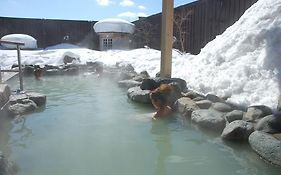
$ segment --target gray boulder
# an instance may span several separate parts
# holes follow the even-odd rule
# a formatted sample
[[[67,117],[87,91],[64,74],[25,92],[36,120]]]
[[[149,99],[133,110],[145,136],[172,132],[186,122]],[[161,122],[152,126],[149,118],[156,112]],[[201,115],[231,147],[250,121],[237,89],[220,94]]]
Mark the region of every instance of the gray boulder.
[[[221,112],[230,112],[234,110],[229,104],[220,102],[216,102],[212,105],[213,109],[214,109]]]
[[[215,103],[218,102],[226,102],[224,100],[215,95],[211,94],[207,94],[206,96],[206,100],[207,99]]]
[[[278,99],[277,110],[280,111],[281,111],[281,96],[280,94]]]
[[[127,88],[128,89],[132,87],[140,86],[141,82],[133,80],[122,80],[118,82],[118,86],[123,88]]]
[[[44,75],[51,76],[58,75],[62,75],[62,71],[61,70],[57,68],[58,69],[53,68],[55,69],[47,69],[44,73],[46,74]]]
[[[137,74],[133,72],[121,72],[117,75],[117,79],[120,80],[125,80],[132,79],[137,76]]]
[[[279,113],[277,114],[269,115],[265,117],[258,121],[258,122],[256,126],[256,130],[261,131],[268,133],[274,134],[275,133],[281,133],[281,113]]]
[[[201,110],[196,110],[192,112],[191,119],[194,123],[198,124],[200,127],[211,130],[220,132],[224,129],[226,122],[224,118],[223,117],[224,113],[215,110],[209,109],[199,109]]]
[[[9,109],[10,114],[14,116],[27,114],[33,112],[37,109],[37,105],[31,100],[29,99],[25,99],[20,102],[22,103],[17,103],[9,106],[8,111]]]
[[[22,93],[12,94],[10,97],[10,104],[12,105],[18,103],[23,103],[23,100],[29,99],[36,103],[37,106],[40,107],[45,105],[46,103],[46,95],[44,95],[39,93],[31,92],[25,92],[27,93]]]
[[[153,79],[143,79],[141,84],[140,87],[142,90],[153,90],[159,87],[160,85],[161,84],[157,82]]]
[[[0,150],[0,174],[3,175],[16,175],[18,171],[18,169],[16,165],[12,162],[8,160],[7,159]]]
[[[230,123],[233,121],[238,120],[242,120],[243,118],[243,116],[244,112],[240,110],[234,110],[225,114],[225,119]]]
[[[131,100],[136,102],[148,104],[151,103],[150,96],[149,97],[150,91],[148,90],[142,90],[138,85],[137,87],[133,87],[129,89],[128,90],[127,95],[130,100],[131,98]]]
[[[192,99],[194,101],[201,101],[206,99],[203,97],[199,96]]]
[[[144,71],[140,72],[137,76],[133,78],[133,80],[138,81],[143,81],[141,80],[146,79],[150,78],[150,77],[147,71]]]
[[[0,108],[1,108],[8,102],[10,94],[11,94],[11,91],[8,85],[6,84],[0,84]]]
[[[178,84],[179,87],[181,91],[182,92],[186,91],[187,87],[186,86],[186,81],[182,79],[178,78],[156,78],[155,81],[160,84],[167,84],[174,83]]]
[[[223,131],[221,135],[222,139],[229,140],[248,140],[249,135],[253,132],[254,132],[254,128],[253,124],[242,120],[237,120],[232,122],[227,125],[226,126]]]
[[[254,131],[249,137],[249,143],[253,150],[264,159],[269,162],[273,164],[281,166],[281,141],[277,139],[271,135],[261,131]]]
[[[176,107],[179,113],[180,113],[184,116],[189,118],[191,117],[191,113],[195,110],[199,109],[199,108],[194,101],[187,97],[181,97],[183,98],[179,98],[176,102]]]
[[[209,109],[211,107],[212,103],[210,100],[200,100],[202,101],[197,101],[195,102],[197,106],[201,109]]]
[[[181,94],[185,97],[187,97],[193,100],[196,98],[200,97],[200,101],[201,100],[205,99],[203,96],[193,91],[191,91]]]
[[[258,119],[260,119],[268,115],[269,115],[273,114],[272,109],[268,107],[263,105],[258,105],[260,106],[252,106],[248,107],[247,111],[244,116],[244,120],[249,121],[254,121]]]

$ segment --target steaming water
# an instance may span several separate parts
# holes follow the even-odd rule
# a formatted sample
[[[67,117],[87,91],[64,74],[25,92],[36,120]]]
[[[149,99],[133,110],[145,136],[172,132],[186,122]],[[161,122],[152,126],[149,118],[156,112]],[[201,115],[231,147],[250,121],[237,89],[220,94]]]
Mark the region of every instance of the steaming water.
[[[245,145],[226,145],[217,137],[208,135],[198,130],[188,123],[176,118],[168,121],[151,121],[150,117],[154,109],[149,106],[135,104],[127,99],[126,91],[117,87],[116,83],[109,79],[92,76],[56,77],[46,78],[42,81],[34,81],[32,77],[25,79],[26,90],[47,94],[47,104],[44,111],[27,115],[25,123],[6,122],[6,127],[2,126],[0,149],[19,165],[19,174],[24,175],[79,175],[108,175],[112,174],[121,175],[166,175],[198,174],[233,175],[237,174],[274,175],[279,174],[281,169],[271,166],[263,161]]]

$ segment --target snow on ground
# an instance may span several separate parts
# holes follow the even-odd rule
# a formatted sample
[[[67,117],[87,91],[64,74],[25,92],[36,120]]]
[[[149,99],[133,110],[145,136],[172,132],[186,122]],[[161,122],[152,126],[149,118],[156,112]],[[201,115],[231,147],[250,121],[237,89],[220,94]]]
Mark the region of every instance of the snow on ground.
[[[205,94],[212,93],[222,97],[229,97],[228,101],[246,106],[253,105],[266,105],[272,108],[276,108],[278,98],[280,91],[281,75],[280,77],[281,67],[281,0],[259,0],[232,26],[227,29],[222,35],[218,36],[204,47],[199,55],[181,54],[173,50],[173,61],[172,76],[182,78],[186,80],[189,88]],[[125,64],[132,64],[138,72],[147,70],[152,77],[160,70],[160,57],[161,53],[157,50],[144,48],[127,51],[114,50],[110,51],[96,51],[83,48],[64,47],[63,45],[58,45],[44,50],[30,51],[22,51],[22,60],[23,64],[38,64],[42,65],[49,64],[56,65],[63,64],[63,59],[64,55],[74,55],[80,58],[81,63],[84,64],[88,61],[100,61],[108,65],[114,65],[118,62]],[[16,50],[0,50],[0,66],[4,69],[10,68],[12,64],[17,63]]]

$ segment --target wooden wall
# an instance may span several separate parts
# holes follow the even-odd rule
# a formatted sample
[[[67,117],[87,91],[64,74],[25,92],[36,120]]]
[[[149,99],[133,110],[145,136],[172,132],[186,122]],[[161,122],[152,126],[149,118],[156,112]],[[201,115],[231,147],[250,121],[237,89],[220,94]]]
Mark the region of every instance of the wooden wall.
[[[185,51],[194,54],[198,54],[203,47],[210,41],[212,40],[239,19],[242,14],[253,4],[258,0],[198,0],[198,1],[175,8],[175,13],[188,9],[193,11],[193,12],[183,26],[186,31],[185,41],[186,41],[184,45]],[[0,38],[6,34],[17,33],[29,34],[30,35],[37,39],[39,47],[43,48],[52,45],[60,43],[63,41],[64,36],[69,35],[69,43],[78,44],[85,46],[92,49],[98,49],[98,35],[93,31],[93,26],[96,21],[85,21],[63,20],[31,19],[0,17]],[[151,29],[147,39],[144,43],[144,35],[142,32],[148,32],[141,30],[136,30],[136,31],[133,37],[136,41],[134,45],[135,48],[142,47],[145,45],[157,49],[161,49],[161,13],[144,18],[142,18],[134,22],[137,28],[148,22]],[[174,47],[179,49],[179,43],[175,43]]]
[[[99,46],[97,45],[98,41],[98,38],[96,34],[93,29],[93,26],[95,22],[87,21],[62,20],[37,19],[14,18],[0,17],[0,38],[5,35],[10,34],[16,33],[27,34],[33,36],[37,41],[38,47],[43,48],[60,43],[65,42],[73,44],[78,44],[90,48],[95,49]],[[65,36],[68,36],[68,41],[64,40]]]
[[[191,10],[194,12],[189,17],[189,19],[185,22],[184,27],[186,31],[185,47],[185,51],[194,54],[198,54],[203,47],[210,41],[214,39],[217,35],[221,34],[227,28],[236,22],[251,5],[258,1],[256,0],[200,0],[192,3],[188,4],[175,8],[174,13],[179,12],[183,10]],[[153,48],[160,49],[161,19],[161,13],[153,15],[143,19],[152,24],[156,27],[159,26],[154,32],[151,36],[156,36],[148,45]],[[177,42],[173,47],[180,48]],[[136,27],[138,27],[139,21],[135,21]],[[175,31],[174,34],[177,38]]]

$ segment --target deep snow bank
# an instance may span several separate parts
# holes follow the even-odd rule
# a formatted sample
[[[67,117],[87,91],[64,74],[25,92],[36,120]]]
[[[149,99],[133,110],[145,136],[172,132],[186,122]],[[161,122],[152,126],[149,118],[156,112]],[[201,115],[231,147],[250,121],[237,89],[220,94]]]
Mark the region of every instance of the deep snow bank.
[[[222,97],[229,97],[229,101],[232,102],[246,105],[263,104],[275,108],[277,103],[277,99],[280,92],[281,51],[281,0],[260,0],[246,11],[242,17],[232,26],[227,29],[222,35],[218,36],[204,47],[199,55],[187,61],[182,65],[178,65],[174,72],[174,76],[182,77],[187,80],[189,86],[194,89],[204,93],[213,93]]]

